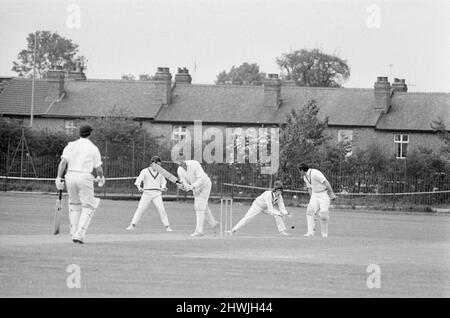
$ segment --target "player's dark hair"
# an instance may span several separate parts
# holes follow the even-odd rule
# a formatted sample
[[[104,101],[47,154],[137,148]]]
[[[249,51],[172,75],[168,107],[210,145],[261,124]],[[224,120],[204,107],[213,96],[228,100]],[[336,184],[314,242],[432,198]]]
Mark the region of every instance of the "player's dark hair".
[[[276,181],[274,182],[273,191],[279,190],[283,191],[283,185],[281,181]]]
[[[151,158],[151,162],[154,163],[160,162],[161,164],[161,158],[158,156],[154,156]]]
[[[86,138],[86,137],[90,136],[91,133],[93,129],[90,125],[86,124],[84,124],[79,127],[79,131],[80,137]]]
[[[298,169],[303,171],[306,172],[309,170],[309,166],[307,164],[303,163],[301,163],[300,165],[299,163]]]

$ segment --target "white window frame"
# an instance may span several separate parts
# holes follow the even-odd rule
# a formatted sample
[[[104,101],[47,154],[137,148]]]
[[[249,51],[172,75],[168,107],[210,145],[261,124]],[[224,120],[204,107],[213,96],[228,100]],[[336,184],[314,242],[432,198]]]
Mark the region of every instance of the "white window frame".
[[[396,159],[406,159],[407,153],[408,155],[409,134],[394,134],[394,139],[395,153]]]
[[[183,125],[175,125],[177,126],[173,126],[172,133],[172,140],[177,140],[177,141],[185,139],[187,134],[187,126]]]
[[[343,129],[345,130],[338,130],[338,142],[342,142],[346,140],[348,140],[351,148],[349,152],[347,153],[345,157],[349,157],[352,155],[353,143],[353,130],[347,130]]]
[[[64,128],[67,134],[68,133],[72,133],[78,128],[76,124],[75,120],[64,120]]]

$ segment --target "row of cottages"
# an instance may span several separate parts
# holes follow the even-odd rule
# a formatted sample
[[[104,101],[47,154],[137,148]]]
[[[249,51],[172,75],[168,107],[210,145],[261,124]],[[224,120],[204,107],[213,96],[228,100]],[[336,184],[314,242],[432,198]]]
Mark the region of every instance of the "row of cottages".
[[[353,149],[360,148],[364,149],[377,143],[392,154],[393,158],[404,159],[411,150],[421,146],[437,150],[444,145],[431,128],[432,121],[441,119],[447,130],[450,130],[450,93],[428,93],[408,92],[405,80],[395,79],[391,86],[386,77],[378,77],[373,89],[300,87],[289,81],[281,81],[276,74],[269,74],[262,86],[192,84],[192,79],[187,68],[180,68],[173,79],[169,68],[158,67],[152,81],[103,80],[87,79],[83,74],[75,70],[68,73],[62,70],[50,70],[45,79],[35,80],[35,99],[33,109],[33,128],[72,132],[83,119],[92,116],[103,116],[115,109],[124,109],[155,136],[160,137],[163,144],[173,144],[184,137],[187,131],[193,132],[194,121],[202,120],[203,128],[216,127],[220,129],[242,127],[277,127],[285,122],[287,114],[293,109],[299,110],[310,100],[315,99],[320,109],[319,117],[327,116],[329,120],[328,134],[336,141],[346,138],[351,139]],[[28,123],[30,119],[32,80],[19,78],[0,78],[0,116],[21,118]]]

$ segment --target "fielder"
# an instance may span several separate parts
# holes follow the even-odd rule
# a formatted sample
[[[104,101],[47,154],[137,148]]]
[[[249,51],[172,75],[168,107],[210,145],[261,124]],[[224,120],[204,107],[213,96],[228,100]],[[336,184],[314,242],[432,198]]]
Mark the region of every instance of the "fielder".
[[[262,212],[270,215],[274,216],[279,233],[286,236],[289,235],[286,231],[286,227],[282,218],[289,215],[285,207],[284,202],[282,197],[283,187],[282,183],[280,181],[276,181],[272,190],[265,191],[254,200],[252,205],[243,218],[232,228],[231,232],[234,233],[251,220],[257,215]],[[275,209],[276,206],[279,210]]]
[[[177,184],[178,188],[187,191],[193,190],[194,200],[194,206],[196,213],[196,226],[195,230],[190,236],[203,236],[203,229],[205,218],[215,232],[221,223],[215,220],[208,205],[209,197],[212,185],[210,178],[204,171],[199,162],[195,160],[186,160],[184,155],[179,155],[176,162],[179,166],[177,171],[178,176],[182,183],[182,185]]]
[[[142,215],[152,202],[159,214],[162,223],[165,227],[166,231],[171,232],[172,230],[169,223],[162,199],[162,192],[168,190],[166,189],[166,178],[150,167],[142,170],[135,182],[135,186],[137,187],[139,192],[143,192],[137,208],[130,224],[125,230],[134,230]],[[160,157],[154,155],[151,159],[152,164],[154,162],[160,165],[161,161]],[[141,187],[143,182],[144,188]]]
[[[90,135],[93,129],[88,125],[82,125],[79,129],[80,138],[78,140],[71,142],[64,148],[58,168],[58,174],[55,183],[58,190],[62,190],[65,186],[61,178],[67,166],[67,172],[65,176],[65,181],[69,198],[69,209],[70,231],[73,242],[83,244],[85,235],[88,227],[93,216],[100,203],[100,199],[94,197],[94,177],[92,173],[95,169],[97,176],[98,187],[103,187],[105,180],[103,173],[101,157],[99,150],[90,140]]]
[[[298,170],[303,177],[303,179],[308,189],[310,196],[310,200],[306,210],[307,225],[308,231],[304,236],[309,237],[314,236],[317,219],[318,215],[320,218],[321,231],[322,237],[328,237],[329,209],[330,201],[335,199],[336,197],[330,184],[323,174],[319,170],[310,168],[305,164],[303,163],[298,166]]]

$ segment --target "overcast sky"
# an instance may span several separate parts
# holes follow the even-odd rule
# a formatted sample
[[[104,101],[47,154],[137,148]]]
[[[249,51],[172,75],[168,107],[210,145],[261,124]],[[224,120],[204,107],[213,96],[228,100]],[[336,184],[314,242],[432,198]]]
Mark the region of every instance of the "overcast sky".
[[[343,86],[348,87],[372,87],[377,76],[405,78],[410,91],[433,91],[450,92],[450,1],[445,0],[425,1],[359,1],[229,0],[194,0],[134,1],[129,0],[103,1],[98,0],[82,1],[31,0],[25,1],[0,0],[0,76],[16,75],[11,71],[12,63],[21,49],[25,48],[27,34],[39,30],[49,30],[71,39],[79,45],[80,53],[88,58],[87,78],[120,79],[122,74],[130,73],[136,76],[143,73],[154,74],[158,66],[170,67],[173,76],[178,67],[188,67],[193,77],[193,83],[213,84],[218,73],[245,62],[258,63],[262,71],[268,73],[281,73],[275,62],[276,57],[292,50],[318,47],[327,53],[336,54],[347,61],[351,68],[351,77]],[[80,9],[80,25],[76,24],[76,8]]]

